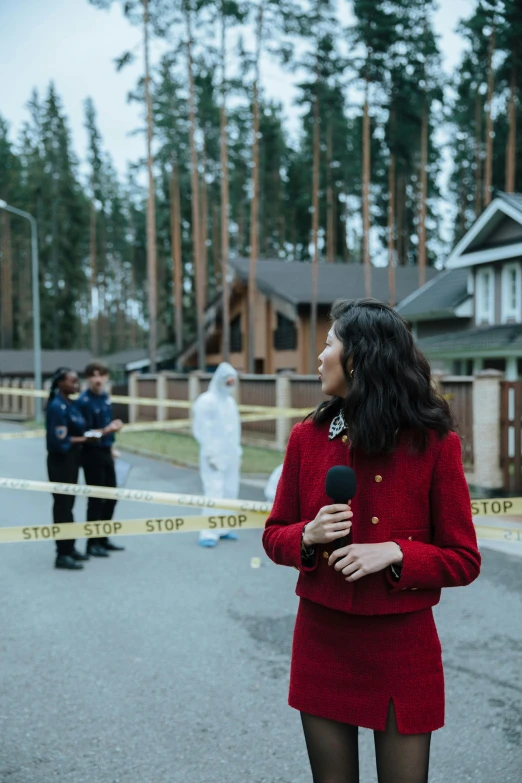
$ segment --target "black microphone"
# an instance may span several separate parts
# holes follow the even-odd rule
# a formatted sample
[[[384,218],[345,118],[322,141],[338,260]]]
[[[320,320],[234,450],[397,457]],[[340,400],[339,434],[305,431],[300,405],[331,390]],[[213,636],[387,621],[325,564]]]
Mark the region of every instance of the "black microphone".
[[[356,475],[353,469],[347,466],[338,465],[330,468],[327,474],[325,485],[326,493],[334,504],[347,504],[356,495]],[[347,545],[347,536],[337,539],[334,543],[334,549],[338,549]]]

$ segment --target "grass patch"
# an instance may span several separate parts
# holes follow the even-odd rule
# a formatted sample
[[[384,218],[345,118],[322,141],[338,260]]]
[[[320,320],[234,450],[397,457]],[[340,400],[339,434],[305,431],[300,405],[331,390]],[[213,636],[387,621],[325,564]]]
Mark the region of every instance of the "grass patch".
[[[143,450],[181,462],[197,463],[199,458],[199,450],[196,442],[191,436],[174,433],[154,431],[146,432],[122,432],[117,439],[117,446]],[[243,446],[242,473],[258,474],[268,474],[283,461],[284,453],[279,451],[259,447]]]

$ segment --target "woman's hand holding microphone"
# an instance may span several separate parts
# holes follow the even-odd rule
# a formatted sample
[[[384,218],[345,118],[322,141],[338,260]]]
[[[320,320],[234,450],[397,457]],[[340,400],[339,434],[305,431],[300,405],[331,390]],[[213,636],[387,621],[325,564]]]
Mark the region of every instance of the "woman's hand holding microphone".
[[[303,546],[309,547],[321,544],[328,544],[338,539],[348,535],[352,526],[351,518],[354,516],[349,504],[335,504],[322,507],[313,521],[307,523],[303,537]]]
[[[403,554],[401,548],[393,541],[374,544],[351,544],[335,550],[329,557],[328,564],[342,573],[347,581],[355,581],[368,574],[378,572],[387,568],[393,564],[402,564]],[[322,507],[314,520],[306,525],[303,537],[303,546],[308,547],[323,544],[329,544],[348,535],[351,529],[353,513],[349,504],[336,504]]]

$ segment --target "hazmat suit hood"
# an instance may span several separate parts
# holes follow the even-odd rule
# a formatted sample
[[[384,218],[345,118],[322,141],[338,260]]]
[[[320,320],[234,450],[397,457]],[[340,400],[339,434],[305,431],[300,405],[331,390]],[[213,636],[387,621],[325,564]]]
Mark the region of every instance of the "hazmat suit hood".
[[[237,387],[238,379],[237,371],[227,362],[222,362],[216,370],[210,382],[208,390],[211,393],[221,397],[234,396],[234,392]],[[234,384],[229,386],[227,383],[232,377],[234,380]]]

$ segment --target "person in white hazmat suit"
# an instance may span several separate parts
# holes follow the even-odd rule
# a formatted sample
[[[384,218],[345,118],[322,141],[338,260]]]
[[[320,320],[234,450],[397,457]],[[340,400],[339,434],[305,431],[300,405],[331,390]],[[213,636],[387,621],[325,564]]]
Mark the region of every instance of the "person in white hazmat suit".
[[[223,362],[217,368],[210,382],[208,390],[199,396],[192,407],[193,423],[193,434],[199,445],[199,463],[204,495],[208,497],[237,499],[239,495],[241,454],[241,426],[238,408],[233,395],[237,382],[237,372],[230,364]],[[220,538],[237,538],[236,534],[224,530],[220,532],[206,530],[199,533],[199,544],[203,546],[215,547]]]

